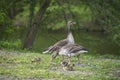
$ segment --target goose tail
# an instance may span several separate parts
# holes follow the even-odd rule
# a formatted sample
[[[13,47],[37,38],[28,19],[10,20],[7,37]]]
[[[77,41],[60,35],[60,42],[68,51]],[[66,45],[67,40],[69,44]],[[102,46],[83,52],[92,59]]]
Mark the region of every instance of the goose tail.
[[[47,51],[43,51],[42,53],[44,54],[49,52],[48,49]]]

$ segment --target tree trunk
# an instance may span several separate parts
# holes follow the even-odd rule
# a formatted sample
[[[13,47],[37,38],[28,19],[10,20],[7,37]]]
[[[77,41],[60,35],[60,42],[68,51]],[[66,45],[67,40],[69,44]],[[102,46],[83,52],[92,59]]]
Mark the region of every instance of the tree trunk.
[[[40,4],[40,8],[34,19],[33,21],[32,19],[31,26],[29,26],[28,30],[25,36],[25,38],[23,44],[23,49],[25,49],[25,48],[30,50],[30,48],[31,50],[34,42],[37,31],[39,23],[40,23],[43,16],[47,8],[48,8],[51,1],[52,0],[42,0],[39,2],[41,2]]]

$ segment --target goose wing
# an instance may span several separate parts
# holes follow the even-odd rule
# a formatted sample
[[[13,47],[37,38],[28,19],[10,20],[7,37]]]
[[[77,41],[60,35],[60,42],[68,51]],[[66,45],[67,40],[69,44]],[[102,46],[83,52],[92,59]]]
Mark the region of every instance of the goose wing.
[[[76,54],[80,53],[87,52],[87,49],[80,45],[75,44],[71,44],[64,47],[65,49],[66,47],[67,52],[68,50],[67,54]]]
[[[46,49],[43,53],[45,53],[57,51],[62,47],[66,45],[67,43],[68,45],[68,40],[66,39],[65,39],[58,41],[58,42],[51,46]]]
[[[80,51],[87,51],[87,49],[81,46],[75,46],[77,45],[73,46],[72,47],[69,51],[69,53],[76,53]]]

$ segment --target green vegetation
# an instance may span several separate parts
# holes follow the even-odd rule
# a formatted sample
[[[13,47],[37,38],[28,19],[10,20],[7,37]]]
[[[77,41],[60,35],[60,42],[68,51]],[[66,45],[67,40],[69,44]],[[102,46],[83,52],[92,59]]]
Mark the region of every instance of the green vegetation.
[[[120,11],[119,7],[120,1],[118,0],[110,0],[112,1],[106,0],[91,0],[93,1],[85,0],[70,0],[72,1],[67,0],[63,1],[65,0],[58,1],[60,0],[25,0],[19,1],[13,0],[9,1],[5,0],[1,0],[0,3],[0,41],[13,40],[17,38],[18,39],[22,40],[22,47],[20,48],[24,48],[31,49],[31,46],[32,48],[35,41],[34,41],[36,37],[33,37],[37,35],[39,30],[42,31],[47,31],[49,30],[57,32],[57,31],[61,30],[65,30],[65,27],[68,20],[71,20],[76,21],[77,25],[72,29],[77,30],[78,28],[80,32],[82,28],[92,32],[93,31],[104,33],[106,33],[102,35],[104,36],[105,34],[108,39],[109,37],[108,41],[119,46],[120,46],[120,32],[119,34],[120,26]],[[28,36],[30,36],[29,38],[28,40]],[[36,25],[33,24],[36,23]],[[45,9],[42,8],[44,7]],[[34,35],[29,35],[32,34]],[[47,7],[46,5],[47,3]]]
[[[95,54],[89,54],[91,53],[86,54],[82,54],[81,57],[81,65],[77,65],[75,56],[72,59],[74,64],[75,62],[76,66],[74,67],[74,71],[63,71],[61,66],[60,63],[60,56],[56,58],[53,62],[50,62],[50,55],[48,54],[32,53],[27,52],[27,53],[22,52],[6,51],[0,51],[0,78],[4,76],[6,77],[4,78],[15,79],[46,79],[44,80],[50,79],[57,80],[55,79],[64,80],[84,80],[82,79],[89,80],[115,80],[119,79],[120,69],[120,57],[108,54],[103,55]],[[40,57],[41,59],[41,61],[40,62],[32,63],[31,62],[32,59],[36,57]]]
[[[120,79],[120,56],[119,58],[120,49],[120,0],[65,0],[0,0],[0,79],[14,79],[18,78],[23,79],[43,79],[49,80],[47,79],[60,80],[97,80],[115,80]],[[81,65],[75,65],[75,71],[70,71],[66,72],[62,70],[60,63],[60,58],[58,57],[53,61],[56,63],[51,63],[49,59],[50,59],[50,54],[43,55],[41,52],[49,46],[53,44],[59,40],[66,38],[66,25],[69,20],[75,21],[76,25],[72,29],[76,44],[81,44],[89,50],[89,54],[81,54]],[[31,60],[36,57],[41,57],[42,61],[39,63],[31,63]],[[75,58],[73,58],[73,63],[75,63]],[[17,51],[18,52],[14,52],[14,50]]]
[[[0,41],[0,46],[2,49],[6,48],[6,49],[19,50],[20,50],[21,46],[22,45],[21,40],[17,39],[19,40],[11,41],[7,40],[9,41]]]

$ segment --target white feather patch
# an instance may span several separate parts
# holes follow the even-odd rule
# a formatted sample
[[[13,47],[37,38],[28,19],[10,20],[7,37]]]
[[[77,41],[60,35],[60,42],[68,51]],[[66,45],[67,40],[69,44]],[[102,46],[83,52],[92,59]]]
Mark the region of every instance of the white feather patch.
[[[74,44],[75,43],[74,40],[72,33],[69,33],[68,36],[68,40],[72,43]]]
[[[85,53],[89,51],[82,50],[75,53],[71,53],[67,55],[70,57],[71,56],[76,56],[82,53]]]
[[[45,53],[44,54],[49,52],[50,51],[45,51],[41,53]]]

